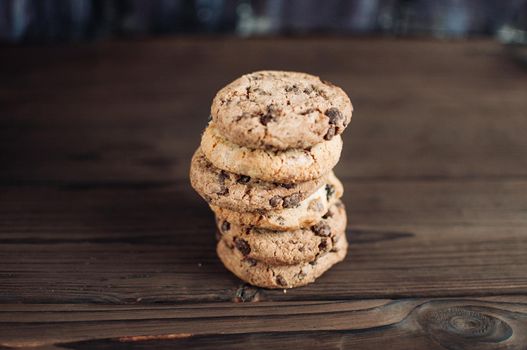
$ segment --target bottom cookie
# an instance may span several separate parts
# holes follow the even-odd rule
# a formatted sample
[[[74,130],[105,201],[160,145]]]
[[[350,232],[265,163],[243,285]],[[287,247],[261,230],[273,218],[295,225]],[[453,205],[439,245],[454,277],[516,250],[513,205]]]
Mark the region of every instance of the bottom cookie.
[[[331,267],[345,258],[347,252],[348,244],[345,235],[341,235],[339,240],[335,244],[332,250],[320,256],[315,260],[307,264],[285,265],[274,266],[265,264],[259,261],[246,257],[237,249],[229,247],[223,239],[219,241],[217,247],[217,254],[225,267],[239,278],[255,286],[264,288],[277,289],[291,288],[303,286],[313,282]]]

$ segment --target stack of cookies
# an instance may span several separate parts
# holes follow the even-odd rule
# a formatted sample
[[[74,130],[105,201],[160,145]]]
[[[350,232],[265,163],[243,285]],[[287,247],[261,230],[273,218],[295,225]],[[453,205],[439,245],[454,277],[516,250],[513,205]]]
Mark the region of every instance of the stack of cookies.
[[[225,267],[241,279],[256,286],[268,288],[291,288],[311,283],[336,263],[344,259],[348,245],[345,234],[346,212],[340,199],[344,189],[332,171],[339,159],[342,147],[341,134],[350,121],[352,113],[351,102],[343,90],[328,82],[304,73],[273,71],[261,71],[242,76],[219,91],[212,102],[211,121],[203,134],[200,146],[193,156],[190,174],[192,186],[209,204],[216,217],[218,232],[217,253]]]

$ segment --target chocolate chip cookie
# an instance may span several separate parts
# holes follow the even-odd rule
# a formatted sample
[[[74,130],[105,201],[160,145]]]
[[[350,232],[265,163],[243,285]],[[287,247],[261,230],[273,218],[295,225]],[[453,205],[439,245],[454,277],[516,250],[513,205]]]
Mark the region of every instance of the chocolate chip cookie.
[[[221,89],[214,98],[211,108],[211,116],[222,135],[235,144],[252,148],[271,148],[281,150],[293,148],[308,148],[325,141],[330,140],[342,133],[350,121],[353,109],[350,99],[342,89],[316,76],[304,73],[280,71],[260,71],[244,75]]]
[[[281,289],[299,287],[311,283],[334,265],[344,259],[346,255],[348,245],[345,234],[339,236],[339,238],[331,250],[318,256],[314,261],[307,263],[303,263],[291,265],[270,265],[254,259],[246,257],[238,248],[229,246],[222,238],[217,245],[217,253],[224,266],[239,278],[255,286],[266,288]]]
[[[267,229],[284,231],[289,230],[295,230],[300,228],[309,227],[319,222],[323,215],[329,210],[330,206],[337,202],[343,193],[343,187],[340,181],[331,173],[328,178],[327,183],[303,201],[299,202],[296,207],[278,210],[264,211],[242,212],[235,211],[219,207],[214,205],[209,205],[219,220],[238,225],[255,226]]]
[[[267,182],[244,175],[240,175],[222,170],[214,166],[204,155],[199,147],[192,159],[190,173],[190,179],[193,187],[207,202],[216,206],[236,211],[277,210],[295,207],[298,203],[306,198],[327,182],[328,175],[309,181],[294,183],[285,183]]]
[[[260,149],[252,149],[235,144],[222,136],[216,128],[214,123],[210,123],[204,133],[201,142],[201,149],[208,160],[218,168],[234,173],[247,176],[269,182],[288,183],[294,183],[314,180],[328,173],[338,162],[342,148],[342,138],[338,135],[329,140],[315,145],[309,149],[292,149],[281,151],[276,151]]]
[[[319,256],[332,250],[336,242],[345,231],[346,225],[346,215],[344,205],[339,201],[332,206],[319,222],[310,227],[289,231],[278,231],[263,229],[257,227],[232,224],[227,221],[217,220],[217,225],[220,236],[230,248],[238,249],[240,253],[249,259],[253,259],[271,265],[288,265],[312,262]]]

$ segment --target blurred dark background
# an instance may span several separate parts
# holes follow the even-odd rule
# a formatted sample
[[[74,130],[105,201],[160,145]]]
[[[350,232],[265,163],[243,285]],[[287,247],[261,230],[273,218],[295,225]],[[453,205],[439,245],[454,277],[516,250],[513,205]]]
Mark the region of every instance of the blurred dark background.
[[[526,23],[525,1],[521,0],[354,0],[292,0],[288,1],[272,0],[245,1],[235,0],[10,0],[0,0],[0,40],[5,43],[43,43],[88,41],[120,37],[140,38],[164,35],[198,33],[215,33],[244,36],[267,35],[335,34],[342,35],[392,35],[429,36],[443,38],[461,38],[479,36],[493,36],[502,31],[502,37],[514,36],[510,29],[517,22]]]

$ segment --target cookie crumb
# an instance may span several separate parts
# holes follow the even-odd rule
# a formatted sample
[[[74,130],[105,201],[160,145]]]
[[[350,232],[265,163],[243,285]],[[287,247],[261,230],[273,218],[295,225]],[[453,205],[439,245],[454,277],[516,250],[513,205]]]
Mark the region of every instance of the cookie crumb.
[[[259,293],[259,289],[249,284],[246,283],[242,285],[236,290],[235,295],[233,301],[236,302],[258,302],[260,299]]]

